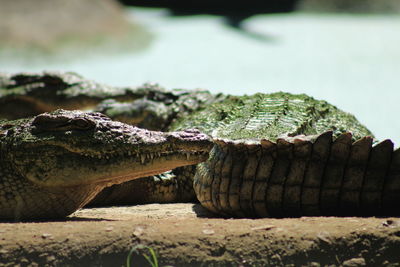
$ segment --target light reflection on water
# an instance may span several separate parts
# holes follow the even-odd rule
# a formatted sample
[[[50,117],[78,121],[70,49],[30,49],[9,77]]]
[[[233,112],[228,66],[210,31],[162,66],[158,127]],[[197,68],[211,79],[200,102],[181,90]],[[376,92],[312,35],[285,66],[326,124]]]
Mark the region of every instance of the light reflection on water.
[[[381,139],[390,137],[400,147],[400,124],[396,121],[400,110],[399,102],[400,98],[400,16],[336,15],[317,15],[297,13],[284,15],[259,15],[245,21],[246,34],[223,24],[222,18],[210,16],[170,17],[163,10],[129,9],[130,15],[155,35],[153,41],[146,49],[133,53],[85,58],[74,61],[45,62],[34,64],[16,60],[0,60],[0,71],[15,72],[23,71],[62,70],[75,71],[88,78],[114,85],[138,85],[148,81],[157,82],[168,88],[176,87],[185,88],[205,88],[215,92],[221,92],[235,94],[249,94],[257,92],[270,92],[280,90],[295,93],[305,93],[320,99],[325,99],[342,109],[352,113]]]

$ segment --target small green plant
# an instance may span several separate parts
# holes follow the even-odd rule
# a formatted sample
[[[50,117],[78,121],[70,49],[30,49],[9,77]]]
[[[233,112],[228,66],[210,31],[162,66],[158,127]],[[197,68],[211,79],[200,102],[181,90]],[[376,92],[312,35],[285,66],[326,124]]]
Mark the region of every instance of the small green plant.
[[[126,265],[127,267],[131,267],[132,253],[141,254],[149,263],[152,267],[159,267],[158,262],[157,256],[153,248],[143,245],[137,245],[133,247],[132,248],[129,253],[126,261]],[[142,251],[146,249],[147,249],[150,254],[149,255]],[[167,267],[174,267],[172,266],[164,266]]]

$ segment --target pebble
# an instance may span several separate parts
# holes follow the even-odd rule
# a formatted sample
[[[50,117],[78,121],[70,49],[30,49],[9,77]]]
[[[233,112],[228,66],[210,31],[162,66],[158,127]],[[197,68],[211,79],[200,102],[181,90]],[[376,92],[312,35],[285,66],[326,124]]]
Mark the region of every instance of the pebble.
[[[263,226],[252,227],[251,229],[252,231],[261,230],[270,230],[276,227],[275,225],[261,225]]]
[[[382,224],[382,226],[392,228],[400,227],[400,220],[386,219],[388,220],[385,220]]]
[[[332,243],[330,239],[330,235],[327,231],[323,231],[319,233],[318,232],[317,238],[322,241],[328,244],[331,244]]]
[[[211,229],[205,229],[201,232],[203,232],[203,234],[211,235],[215,233],[215,231]]]
[[[352,259],[344,261],[342,264],[343,267],[353,267],[366,266],[366,263],[364,258],[352,258]]]
[[[54,239],[53,238],[52,234],[48,233],[44,233],[40,236],[44,239],[48,239],[46,238],[50,239]]]
[[[142,235],[144,231],[143,227],[137,226],[139,227],[136,227],[133,233],[135,236],[140,236]]]

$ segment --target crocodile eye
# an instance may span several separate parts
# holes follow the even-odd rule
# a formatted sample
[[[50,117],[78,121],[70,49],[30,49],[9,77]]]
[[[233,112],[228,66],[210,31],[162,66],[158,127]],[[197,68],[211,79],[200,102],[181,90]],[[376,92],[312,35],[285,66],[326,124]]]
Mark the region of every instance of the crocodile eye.
[[[62,117],[57,117],[51,116],[47,114],[41,114],[37,116],[33,120],[32,124],[34,127],[34,132],[51,131],[55,130],[68,124],[68,118]]]
[[[33,120],[32,125],[34,126],[33,133],[48,132],[59,132],[75,130],[88,130],[94,128],[96,124],[94,121],[84,118],[72,118],[64,116],[53,116],[46,114],[42,114],[44,115],[39,115]]]
[[[72,121],[72,123],[76,128],[80,129],[84,129],[84,130],[92,128],[94,128],[95,124],[95,123],[89,120],[82,118],[77,118]]]

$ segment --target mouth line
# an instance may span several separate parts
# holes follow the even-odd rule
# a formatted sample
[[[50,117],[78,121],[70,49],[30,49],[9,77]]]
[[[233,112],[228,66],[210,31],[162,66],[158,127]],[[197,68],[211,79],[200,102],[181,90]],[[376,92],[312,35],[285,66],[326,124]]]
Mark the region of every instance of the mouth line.
[[[100,159],[88,156],[87,159],[101,161],[100,165],[108,165],[109,167],[115,164],[119,166],[119,161],[126,161],[124,162],[132,167],[124,173],[119,175],[108,175],[98,180],[98,183],[107,184],[107,186],[124,182],[141,177],[144,177],[161,173],[172,169],[181,166],[197,164],[208,159],[209,151],[184,151],[174,151],[150,153],[142,153],[138,157],[136,153],[131,153],[130,157],[122,153],[117,155],[113,154],[105,155]],[[161,158],[161,162],[157,160]],[[96,161],[91,163],[96,164]],[[180,164],[176,165],[177,161]],[[166,159],[163,162],[162,159]]]
[[[146,152],[142,153],[130,151],[122,151],[114,153],[94,154],[86,153],[82,153],[83,156],[90,159],[101,160],[113,160],[113,159],[117,160],[126,159],[138,162],[144,165],[155,160],[164,158],[173,157],[185,156],[188,161],[193,157],[197,158],[208,155],[210,153],[207,151],[199,151],[177,150],[172,151],[154,152]]]

